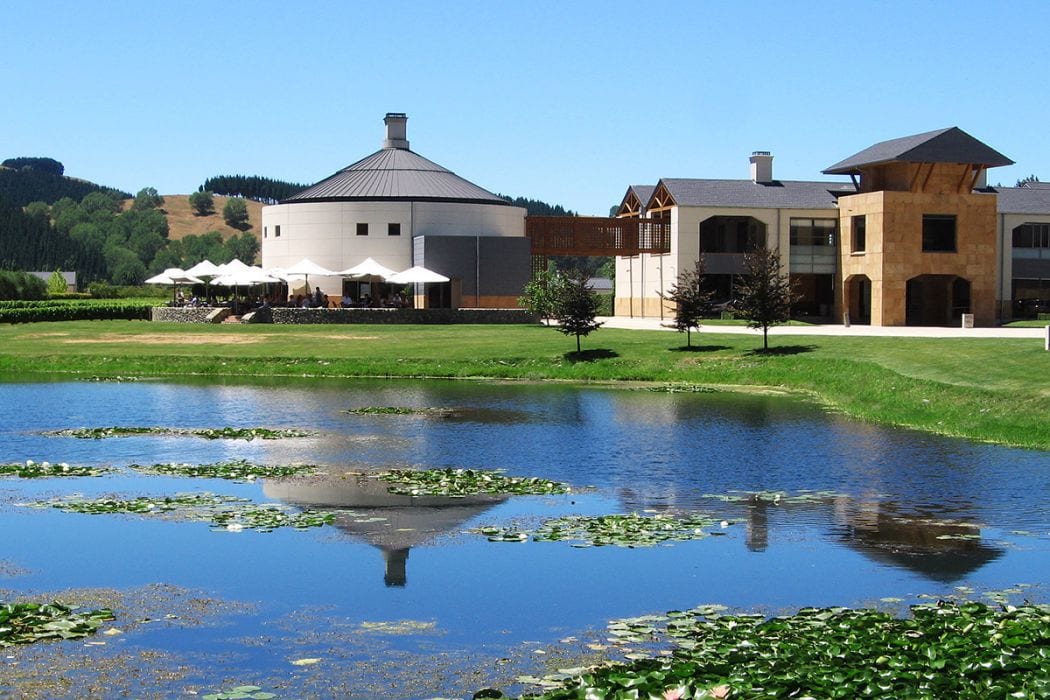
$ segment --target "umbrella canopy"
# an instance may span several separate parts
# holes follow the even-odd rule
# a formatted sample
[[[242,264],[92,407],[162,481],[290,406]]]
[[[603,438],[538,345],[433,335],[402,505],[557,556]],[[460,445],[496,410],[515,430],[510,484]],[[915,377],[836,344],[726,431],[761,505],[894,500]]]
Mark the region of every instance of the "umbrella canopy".
[[[398,284],[425,283],[432,283],[449,282],[450,278],[421,266],[415,266],[407,270],[400,272],[388,277],[386,281]]]
[[[179,268],[168,268],[163,272],[144,281],[147,284],[171,284],[175,285],[182,284],[202,284],[204,281],[196,277]]]
[[[252,269],[249,265],[235,258],[229,262],[216,266],[220,272],[218,274],[234,274],[242,272]]]
[[[355,278],[377,277],[386,279],[396,274],[396,271],[386,267],[377,262],[372,258],[368,257],[364,261],[353,267],[338,273],[340,275]]]
[[[197,276],[214,276],[222,274],[222,269],[209,260],[205,259],[186,270],[186,274]]]
[[[285,269],[284,272],[288,275],[300,275],[307,276],[311,275],[328,276],[334,276],[339,273],[320,266],[306,258],[304,258],[294,265]]]
[[[222,275],[212,280],[212,283],[221,286],[250,286],[255,284],[272,283],[279,283],[281,280],[265,273],[259,268],[247,267],[243,270],[235,271],[232,272],[228,270]]]

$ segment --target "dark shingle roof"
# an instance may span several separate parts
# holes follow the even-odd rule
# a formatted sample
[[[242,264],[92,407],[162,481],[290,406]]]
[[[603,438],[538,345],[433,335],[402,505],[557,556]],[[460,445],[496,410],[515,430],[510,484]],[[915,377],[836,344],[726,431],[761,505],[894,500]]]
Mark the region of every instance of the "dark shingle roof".
[[[653,192],[657,188],[653,185],[631,185],[628,191],[633,192],[638,199],[644,204],[647,203]]]
[[[951,127],[877,143],[823,170],[824,174],[859,174],[862,167],[892,162],[933,162],[974,164],[992,167],[1014,164],[1011,160],[957,127]]]
[[[678,206],[710,206],[760,208],[784,208],[811,209],[834,208],[837,195],[854,194],[855,188],[851,183],[807,181],[775,181],[768,183],[758,183],[747,180],[685,179],[661,179],[660,183],[664,185]]]
[[[354,201],[423,200],[510,205],[506,200],[456,175],[452,172],[409,150],[398,148],[385,148],[343,169],[322,181],[283,201],[289,203],[327,201]]]
[[[997,209],[999,213],[1010,214],[1050,214],[1050,188],[1042,187],[993,187],[982,190],[986,192],[993,192],[997,194]]]

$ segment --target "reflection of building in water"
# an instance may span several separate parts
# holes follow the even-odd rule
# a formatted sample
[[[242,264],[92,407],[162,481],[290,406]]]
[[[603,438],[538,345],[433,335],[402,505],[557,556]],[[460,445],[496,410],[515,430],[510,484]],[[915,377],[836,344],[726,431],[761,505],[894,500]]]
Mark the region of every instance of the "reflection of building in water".
[[[437,496],[414,497],[388,493],[388,484],[378,479],[361,476],[346,475],[323,477],[264,481],[263,494],[295,506],[319,509],[346,509],[354,512],[336,512],[335,524],[339,529],[380,549],[385,561],[384,579],[387,586],[404,586],[407,580],[406,565],[410,548],[423,544],[440,534],[457,530],[464,523],[506,499],[494,496],[475,496],[460,498]]]
[[[638,491],[626,488],[619,491],[621,503],[627,512],[677,512],[700,511],[744,525],[746,548],[757,553],[769,548],[771,529],[833,524],[832,541],[843,544],[882,565],[907,569],[938,582],[951,582],[960,579],[1003,555],[1002,549],[982,541],[980,526],[966,520],[965,512],[950,518],[905,513],[900,503],[872,498],[858,498],[842,495],[805,495],[794,499],[789,493],[775,499],[770,493],[756,494],[737,493],[741,499],[724,501],[689,490]]]
[[[878,562],[896,567],[903,567],[937,581],[950,582],[960,579],[1001,556],[1003,551],[982,541],[980,526],[961,520],[904,515],[898,512],[896,504],[890,503],[841,498],[836,500],[835,521],[842,526],[841,539],[851,548]]]

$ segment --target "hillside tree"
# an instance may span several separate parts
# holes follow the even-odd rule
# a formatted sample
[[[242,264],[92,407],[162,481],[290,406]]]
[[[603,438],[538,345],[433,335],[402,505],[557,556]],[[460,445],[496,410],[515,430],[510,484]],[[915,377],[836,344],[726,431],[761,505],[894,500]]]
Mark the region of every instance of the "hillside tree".
[[[672,302],[675,306],[674,327],[680,332],[687,332],[687,347],[691,347],[691,330],[695,328],[699,332],[702,318],[710,316],[713,311],[713,291],[705,287],[704,282],[705,269],[702,255],[695,263],[694,269],[681,272],[667,294],[659,293],[661,300]]]
[[[142,210],[155,209],[161,207],[164,203],[164,199],[154,187],[147,187],[139,191],[136,195],[132,204],[132,209],[137,210]]]
[[[210,191],[205,190],[192,193],[188,199],[192,209],[197,216],[206,216],[214,213],[214,198]]]
[[[788,276],[782,272],[779,251],[763,248],[758,248],[744,255],[745,272],[737,280],[735,286],[736,300],[733,305],[734,310],[738,315],[747,320],[748,327],[763,330],[763,350],[768,350],[768,330],[771,326],[786,322],[790,319],[791,306],[798,297]]]
[[[247,206],[245,200],[240,197],[229,197],[223,209],[223,217],[226,224],[233,228],[241,230],[248,228],[248,223],[249,219]]]

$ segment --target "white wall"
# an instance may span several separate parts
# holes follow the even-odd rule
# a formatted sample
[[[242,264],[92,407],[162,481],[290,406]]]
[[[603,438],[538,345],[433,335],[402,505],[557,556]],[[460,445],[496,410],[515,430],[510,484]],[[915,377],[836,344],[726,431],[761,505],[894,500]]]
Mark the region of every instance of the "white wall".
[[[276,267],[287,268],[305,258],[331,270],[349,269],[369,257],[394,270],[403,270],[412,266],[412,238],[419,235],[524,236],[524,208],[480,204],[430,202],[376,201],[372,202],[339,202],[291,203],[264,207],[262,211],[263,235],[261,249],[262,268],[267,269]],[[310,277],[310,284],[331,295],[341,294],[342,281],[339,277],[319,278]],[[389,223],[400,223],[400,236],[388,236]],[[369,224],[368,236],[357,236],[357,223]],[[281,230],[280,238],[275,235],[277,225]]]

